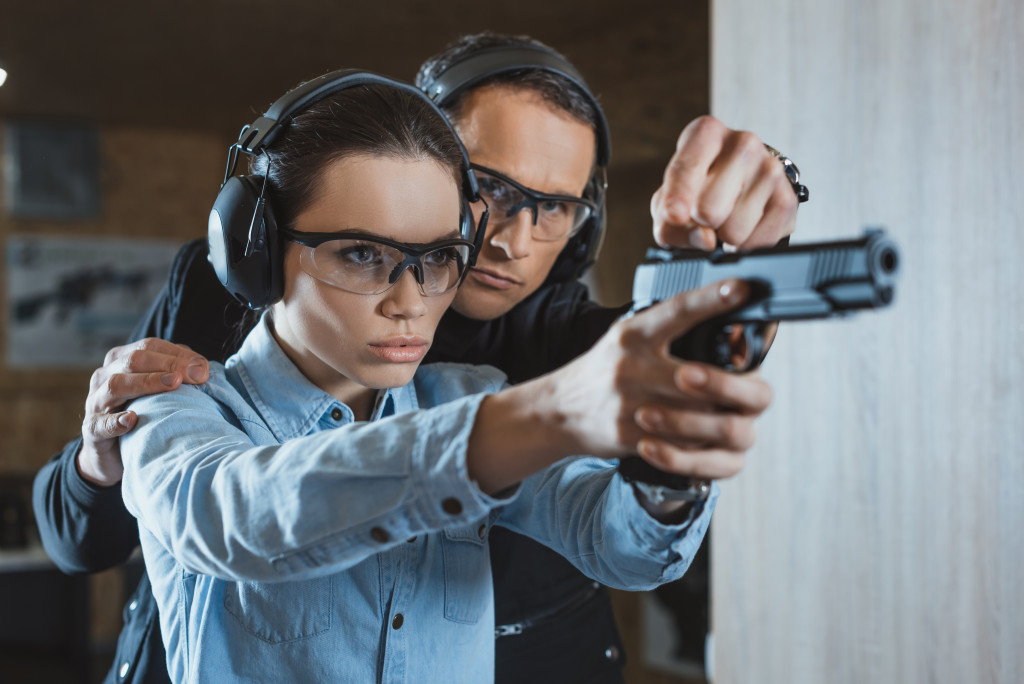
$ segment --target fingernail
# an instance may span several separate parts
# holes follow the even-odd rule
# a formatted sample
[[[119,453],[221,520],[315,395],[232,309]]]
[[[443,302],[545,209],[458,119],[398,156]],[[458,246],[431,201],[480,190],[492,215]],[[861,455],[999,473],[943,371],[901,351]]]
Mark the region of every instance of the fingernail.
[[[131,423],[131,413],[125,412],[118,416],[117,420],[118,424],[124,427],[129,427]]]
[[[638,442],[637,449],[640,455],[647,459],[651,459],[658,461],[659,456],[658,449],[652,440],[642,440]]]
[[[682,369],[683,378],[687,385],[694,387],[699,387],[704,385],[708,380],[708,374],[705,369],[695,365],[687,365]]]
[[[190,365],[187,369],[187,373],[189,378],[196,382],[200,382],[204,378],[205,374],[204,368],[200,365]]]
[[[201,365],[205,363],[206,359],[200,356],[195,356],[189,361],[194,364],[199,364]]]
[[[702,229],[695,229],[688,234],[688,239],[691,246],[698,249],[706,249],[707,245]]]
[[[165,386],[172,387],[175,383],[177,379],[177,375],[174,373],[166,373],[161,376],[161,381]]]
[[[732,304],[738,303],[743,300],[745,293],[745,289],[741,284],[733,283],[723,283],[719,289],[719,294],[722,300],[727,303]]]
[[[660,411],[649,409],[638,409],[635,416],[635,420],[640,427],[649,431],[657,431],[663,426],[664,418]]]

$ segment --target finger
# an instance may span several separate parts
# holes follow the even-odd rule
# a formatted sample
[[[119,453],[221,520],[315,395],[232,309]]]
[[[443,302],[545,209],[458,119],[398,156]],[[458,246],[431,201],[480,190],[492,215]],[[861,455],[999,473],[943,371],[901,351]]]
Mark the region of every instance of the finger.
[[[662,185],[652,199],[652,217],[654,221],[655,238],[661,245],[684,246],[695,246],[689,241],[690,231],[701,223],[694,218],[694,210],[712,164],[720,152],[726,129],[722,124],[712,117],[706,116],[697,119],[686,126],[678,138],[676,149],[665,170]],[[679,240],[685,238],[685,243]]]
[[[638,441],[637,450],[642,458],[653,466],[663,471],[701,479],[722,479],[734,476],[742,470],[746,459],[742,453],[719,449],[685,449],[655,438],[646,438]]]
[[[663,346],[666,356],[669,343],[703,321],[728,312],[743,303],[749,295],[749,285],[742,280],[729,279],[693,290],[686,291],[664,300],[638,313],[626,321],[631,331],[630,338]]]
[[[128,402],[140,397],[158,394],[176,389],[183,383],[182,374],[173,372],[156,372],[152,373],[120,373],[112,375],[101,390],[90,394],[86,409],[90,413],[106,413],[114,410]]]
[[[729,215],[718,229],[718,235],[725,242],[747,249],[773,246],[795,227],[797,199],[780,163],[765,152],[762,147],[760,162],[747,182],[744,192],[738,197]]]
[[[779,177],[773,173],[781,174],[781,165],[766,157],[765,162],[773,162],[769,164],[760,164],[746,181],[742,192],[732,199],[732,203],[727,209],[728,213],[718,227],[717,235],[725,243],[738,246],[746,244],[764,217],[767,206]]]
[[[684,448],[697,444],[707,448],[723,449],[729,451],[745,451],[753,446],[755,437],[754,422],[753,418],[734,413],[714,413],[698,411],[681,411],[645,406],[636,411],[635,418],[638,425],[647,432],[649,437],[655,437]]]
[[[770,247],[775,246],[783,238],[793,233],[796,227],[797,211],[799,204],[796,196],[788,180],[784,178],[781,182],[774,185],[771,194],[765,203],[762,217],[746,240],[738,245],[745,250]]]
[[[759,138],[755,134],[744,131],[729,131],[723,142],[721,152],[714,161],[698,197],[697,203],[692,209],[692,214],[698,223],[715,229],[722,240],[721,229],[732,215],[740,200],[758,179],[762,169],[762,163],[770,158]]]
[[[141,373],[168,372],[181,374],[186,382],[196,383],[205,382],[209,376],[209,363],[205,358],[184,345],[179,345],[155,338],[148,338],[139,342],[114,348],[108,352],[103,365],[93,373],[90,385],[91,389],[96,389],[108,382],[111,376],[120,373]]]
[[[133,429],[137,422],[137,415],[131,411],[124,412],[99,414],[88,416],[83,423],[83,438],[95,444],[100,444],[118,438]]]
[[[701,226],[690,220],[688,207],[676,201],[671,207],[662,204],[666,186],[662,186],[652,195],[651,212],[654,223],[653,233],[655,241],[663,248],[678,247],[690,247],[710,251],[716,246],[717,238],[713,229]]]
[[[676,387],[693,399],[715,407],[719,410],[733,411],[745,415],[756,416],[764,412],[771,403],[773,393],[770,385],[761,378],[756,371],[751,373],[737,373],[705,364],[683,363],[674,374]]]
[[[182,345],[159,338],[149,337],[124,345],[111,348],[105,358],[104,365],[109,365],[113,362],[122,359],[135,351],[142,350],[172,356],[188,354],[189,356],[196,355],[186,345]]]
[[[138,342],[113,349],[108,354],[108,360],[103,366],[125,372],[133,373],[166,372],[177,372],[182,374],[186,382],[205,382],[208,378],[208,361],[201,355],[196,353],[187,346],[169,342],[158,338],[147,338]]]

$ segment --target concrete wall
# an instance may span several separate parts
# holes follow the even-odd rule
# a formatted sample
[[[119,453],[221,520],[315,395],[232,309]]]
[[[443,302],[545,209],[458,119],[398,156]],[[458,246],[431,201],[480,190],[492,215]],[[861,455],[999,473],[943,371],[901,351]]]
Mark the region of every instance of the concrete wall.
[[[797,238],[812,241],[856,234],[866,225],[885,225],[902,247],[902,279],[894,308],[843,322],[786,325],[763,372],[777,391],[775,405],[761,422],[759,442],[741,476],[726,484],[713,527],[712,564],[715,681],[725,683],[1024,682],[1024,595],[1019,584],[1024,557],[1024,451],[1024,294],[1019,261],[1024,251],[1024,187],[1021,176],[1024,12],[1018,0],[912,2],[908,1],[718,0],[712,3],[712,112],[733,126],[753,129],[798,161],[812,198],[801,210]]]

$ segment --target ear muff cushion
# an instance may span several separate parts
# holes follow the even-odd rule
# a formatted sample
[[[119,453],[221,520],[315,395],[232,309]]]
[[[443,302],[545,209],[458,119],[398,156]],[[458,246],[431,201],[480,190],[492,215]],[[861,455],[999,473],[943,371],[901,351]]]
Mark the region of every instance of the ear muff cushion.
[[[262,219],[256,227],[251,254],[246,256],[245,252],[250,240],[250,230],[257,207],[263,179],[257,176],[233,176],[226,182],[219,193],[209,216],[208,227],[209,259],[220,281],[233,296],[251,309],[262,309],[281,297],[283,289],[282,266],[277,256],[279,248],[273,212],[269,202],[264,205]]]

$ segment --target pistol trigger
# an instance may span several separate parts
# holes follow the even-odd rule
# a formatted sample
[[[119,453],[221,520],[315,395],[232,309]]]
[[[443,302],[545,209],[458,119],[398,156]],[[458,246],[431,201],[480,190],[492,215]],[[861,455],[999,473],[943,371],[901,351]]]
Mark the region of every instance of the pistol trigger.
[[[752,322],[741,325],[743,337],[742,362],[733,366],[737,372],[746,372],[751,371],[759,367],[765,358],[767,351],[765,347],[765,333],[768,325],[763,322]]]

